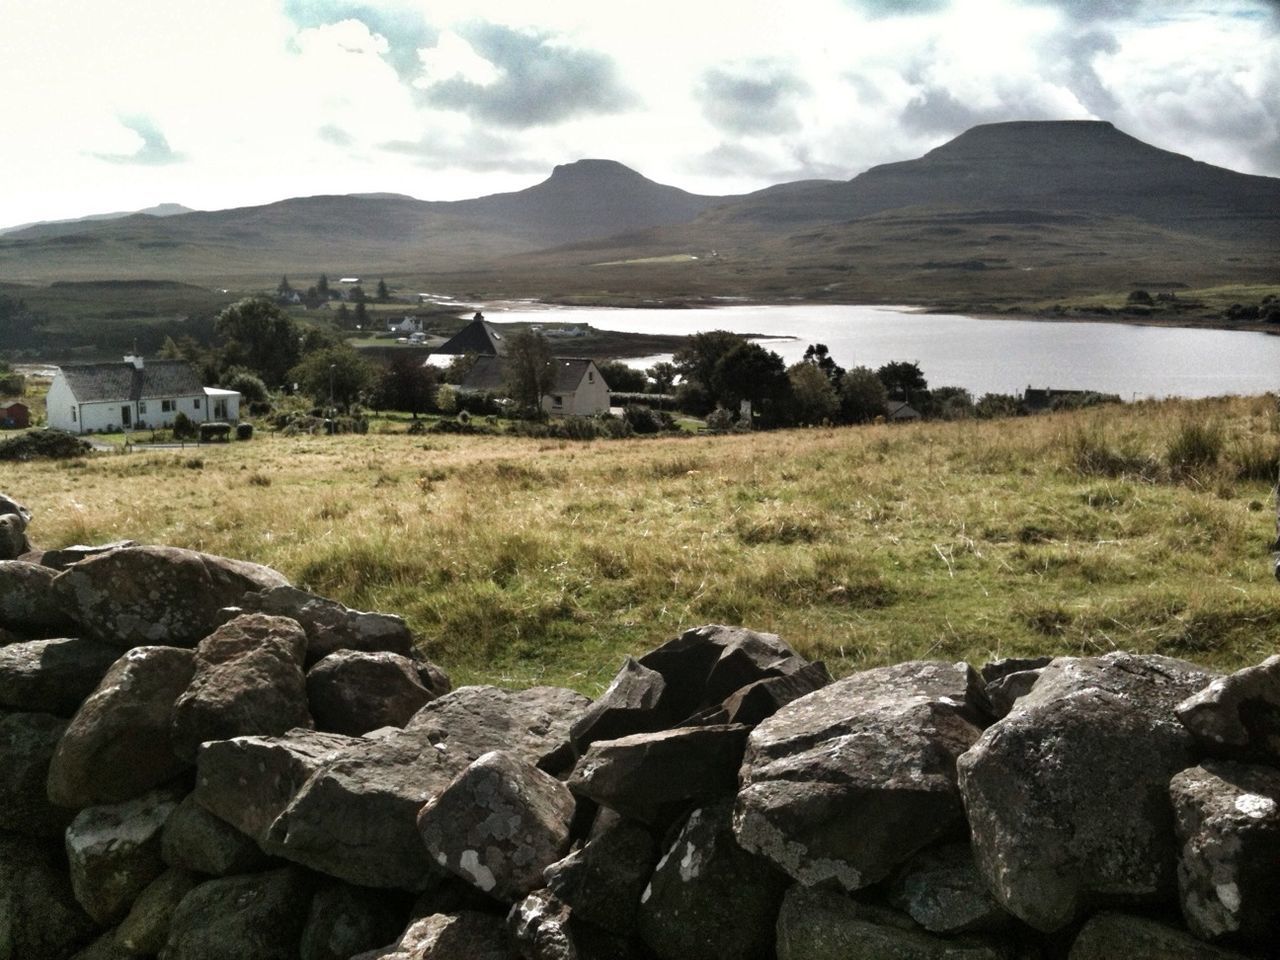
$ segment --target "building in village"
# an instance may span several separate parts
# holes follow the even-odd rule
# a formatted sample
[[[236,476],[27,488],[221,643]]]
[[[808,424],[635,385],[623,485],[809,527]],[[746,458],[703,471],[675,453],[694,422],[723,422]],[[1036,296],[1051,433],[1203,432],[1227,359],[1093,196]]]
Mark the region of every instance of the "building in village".
[[[47,420],[50,427],[76,433],[111,432],[123,430],[164,428],[172,425],[179,412],[194,422],[238,422],[241,395],[236,391],[203,386],[195,369],[186,361],[166,360],[146,362],[140,355],[129,355],[119,362],[67,365],[59,368],[47,395]]]

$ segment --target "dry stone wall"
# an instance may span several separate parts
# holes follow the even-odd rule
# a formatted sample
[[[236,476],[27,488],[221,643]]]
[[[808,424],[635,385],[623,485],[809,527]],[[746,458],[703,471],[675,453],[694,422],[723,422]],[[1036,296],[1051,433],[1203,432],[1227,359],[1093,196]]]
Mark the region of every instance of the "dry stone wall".
[[[1181,660],[1128,654],[971,664],[912,661],[835,680],[776,636],[717,625],[694,628],[623,667],[594,703],[570,689],[452,688],[443,670],[421,658],[403,619],[353,610],[291,586],[275,571],[240,561],[130,542],[39,552],[28,541],[29,512],[0,494],[6,556],[0,559],[0,960],[232,960],[730,960],[1215,958],[1276,956],[1280,935],[1280,655],[1226,677]]]

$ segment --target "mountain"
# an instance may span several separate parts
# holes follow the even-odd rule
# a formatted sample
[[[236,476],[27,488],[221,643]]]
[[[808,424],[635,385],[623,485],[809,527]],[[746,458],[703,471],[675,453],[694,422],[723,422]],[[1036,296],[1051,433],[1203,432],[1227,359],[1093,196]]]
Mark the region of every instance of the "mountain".
[[[476,296],[573,296],[582,293],[629,303],[649,297],[721,296],[798,297],[906,302],[1059,297],[1076,291],[1244,282],[1280,282],[1280,180],[1237,173],[1145,144],[1102,121],[1035,121],[979,125],[918,158],[876,166],[847,181],[815,180],[781,184],[739,197],[708,197],[659,184],[612,160],[588,159],[557,166],[545,181],[523,190],[452,202],[428,202],[397,194],[305,197],[238,209],[32,227],[0,238],[0,278],[38,282],[136,277],[255,285],[286,274],[350,273],[409,277]]]
[[[127,211],[90,215],[79,218],[50,221],[42,221],[16,225],[0,229],[0,236],[40,228],[52,227],[57,228],[71,227],[88,222],[114,220],[136,215],[146,215],[156,217],[166,217],[193,212],[192,209],[176,203],[162,203],[151,207],[136,211]]]

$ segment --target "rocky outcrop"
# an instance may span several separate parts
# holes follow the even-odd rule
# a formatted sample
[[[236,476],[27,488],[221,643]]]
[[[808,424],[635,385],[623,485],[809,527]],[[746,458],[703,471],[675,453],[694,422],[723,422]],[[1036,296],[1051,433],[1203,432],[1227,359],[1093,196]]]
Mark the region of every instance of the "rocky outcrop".
[[[37,638],[64,636],[72,629],[73,622],[58,598],[53,585],[57,572],[46,567],[18,560],[0,561],[0,627],[23,632]]]
[[[597,704],[565,688],[450,687],[443,670],[416,657],[403,620],[355,610],[289,587],[272,571],[168,549],[109,546],[0,564],[11,619],[0,626],[0,955],[67,960],[163,958],[627,960],[923,958],[1266,957],[1280,940],[1276,862],[1280,850],[1276,659],[1226,677],[1156,655],[1017,660],[983,665],[918,662],[864,671],[836,682],[777,637],[722,625],[694,628],[637,660],[629,660]],[[51,637],[50,592],[69,616]],[[30,565],[41,558],[66,567],[56,578]],[[142,590],[142,572],[165,588]]]

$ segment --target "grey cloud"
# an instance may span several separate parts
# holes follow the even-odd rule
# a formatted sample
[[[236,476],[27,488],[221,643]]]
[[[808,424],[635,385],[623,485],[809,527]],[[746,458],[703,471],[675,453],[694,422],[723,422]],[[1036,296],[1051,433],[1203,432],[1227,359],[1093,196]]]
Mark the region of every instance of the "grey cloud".
[[[446,140],[429,135],[417,140],[392,140],[379,144],[378,148],[386,152],[409,157],[420,166],[434,170],[449,168],[480,172],[536,173],[548,171],[554,165],[543,159],[526,157],[519,154],[516,146],[508,140],[480,130],[474,130],[461,139]]]
[[[350,146],[354,143],[354,139],[348,132],[333,124],[326,124],[317,129],[317,134],[321,140],[340,147]]]
[[[937,13],[948,8],[952,0],[844,0],[848,5],[873,18],[881,18],[893,16],[908,16]]]
[[[1012,120],[1052,120],[1061,118],[1034,101],[1019,99],[986,109],[977,109],[957,99],[946,89],[939,87],[927,87],[904,110],[901,116],[902,127],[912,133],[957,135],[978,124]]]
[[[1081,22],[1096,22],[1102,20],[1128,20],[1139,14],[1148,4],[1147,0],[1020,0],[1024,5],[1053,7],[1058,9],[1068,18]],[[1167,9],[1182,4],[1187,4],[1189,0],[1163,0],[1163,6]]]
[[[716,67],[705,73],[695,93],[702,104],[704,115],[720,129],[736,134],[779,134],[798,129],[801,124],[794,107],[795,100],[810,89],[802,80],[782,67],[765,63],[742,65],[731,72]]]
[[[134,132],[143,140],[142,145],[132,154],[117,154],[95,153],[94,157],[111,163],[153,166],[165,165],[180,162],[185,159],[182,155],[173,151],[163,133],[150,118],[143,116],[119,117],[122,125]]]
[[[774,183],[781,183],[812,179],[847,179],[850,175],[849,169],[814,160],[807,148],[799,147],[791,151],[786,161],[780,162],[774,157],[736,143],[725,142],[691,160],[686,166],[693,172],[715,176],[748,176]]]
[[[1044,46],[1045,62],[1058,65],[1051,69],[1055,79],[1069,89],[1092,114],[1104,115],[1114,111],[1118,105],[1115,96],[1106,86],[1094,68],[1094,60],[1098,55],[1118,52],[1120,46],[1114,35],[1102,29],[1088,29],[1078,33],[1063,33],[1051,37]]]
[[[495,66],[499,77],[487,86],[457,77],[433,84],[422,93],[426,101],[435,106],[460,111],[500,126],[519,129],[554,124],[578,115],[620,113],[636,103],[636,97],[620,84],[612,59],[600,53],[554,45],[549,34],[521,32],[501,25],[480,22],[471,24],[458,30],[478,54]]]
[[[387,39],[388,47],[385,58],[403,80],[408,81],[417,77],[422,67],[417,50],[434,46],[440,33],[425,21],[422,14],[412,9],[378,6],[346,0],[285,0],[284,7],[286,15],[301,28],[311,28],[351,19],[360,21],[373,32]]]

